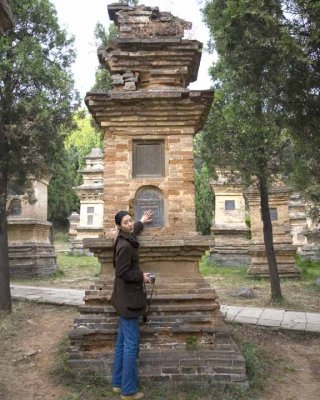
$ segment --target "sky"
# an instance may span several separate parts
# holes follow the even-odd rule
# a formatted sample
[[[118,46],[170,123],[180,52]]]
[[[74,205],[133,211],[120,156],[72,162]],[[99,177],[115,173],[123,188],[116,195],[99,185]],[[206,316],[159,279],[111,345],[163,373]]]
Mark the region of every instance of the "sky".
[[[97,22],[101,22],[106,28],[110,23],[108,15],[107,5],[116,2],[116,0],[51,0],[57,10],[60,25],[70,34],[74,35],[75,39],[75,47],[77,54],[76,61],[72,69],[76,83],[76,87],[80,93],[82,100],[93,85],[95,80],[95,72],[99,64],[97,54],[97,50],[94,39],[94,30]],[[188,34],[187,38],[198,40],[203,43],[205,49],[209,36],[209,32],[202,20],[202,15],[200,11],[202,0],[140,0],[138,4],[143,4],[147,6],[155,6],[159,7],[160,11],[169,11],[175,16],[193,23],[192,29]],[[208,69],[215,60],[215,56],[204,51],[202,55],[197,81],[189,85],[189,89],[208,89],[212,84],[208,73]]]

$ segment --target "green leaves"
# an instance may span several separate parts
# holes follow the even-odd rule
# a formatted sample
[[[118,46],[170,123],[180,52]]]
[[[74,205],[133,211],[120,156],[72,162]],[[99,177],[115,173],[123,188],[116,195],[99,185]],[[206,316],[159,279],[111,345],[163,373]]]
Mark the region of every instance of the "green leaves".
[[[40,173],[43,169],[45,163],[49,164],[63,144],[63,135],[59,134],[62,127],[67,130],[71,123],[71,115],[73,110],[78,104],[77,94],[73,87],[74,83],[71,75],[70,68],[75,56],[72,46],[73,40],[59,27],[55,10],[50,2],[46,0],[14,0],[11,5],[16,21],[15,28],[0,37],[0,170],[5,171],[9,175],[18,175],[22,178],[29,173]]]

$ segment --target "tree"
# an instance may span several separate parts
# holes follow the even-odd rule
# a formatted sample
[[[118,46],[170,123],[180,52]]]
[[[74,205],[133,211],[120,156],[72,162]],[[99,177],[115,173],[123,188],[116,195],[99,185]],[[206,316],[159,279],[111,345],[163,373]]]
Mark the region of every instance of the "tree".
[[[286,115],[283,108],[285,82],[288,75],[288,66],[300,52],[288,30],[284,28],[285,19],[280,1],[241,0],[236,1],[212,0],[205,3],[204,14],[206,22],[211,32],[212,40],[211,45],[218,51],[219,61],[211,68],[211,73],[216,83],[217,91],[214,105],[205,128],[203,156],[211,164],[229,166],[240,173],[245,183],[252,184],[252,176],[260,193],[264,240],[270,273],[271,294],[272,300],[281,300],[282,296],[276,258],[273,244],[272,227],[269,208],[268,189],[273,179],[284,170],[286,152],[290,144],[290,138],[286,129]]]
[[[59,156],[59,160],[55,164],[53,169],[53,174],[48,187],[48,219],[52,222],[54,227],[65,228],[69,225],[67,219],[73,211],[79,211],[79,200],[75,192],[74,187],[79,186],[81,177],[78,172],[79,168],[79,156],[78,149],[73,146],[68,149],[63,148]]]
[[[15,28],[0,37],[0,261],[0,309],[11,311],[11,303],[9,276],[7,226],[7,195],[12,182],[22,190],[27,182],[27,177],[31,175],[35,177],[41,176],[46,165],[52,164],[55,156],[63,147],[63,132],[67,132],[72,120],[72,111],[78,104],[77,95],[73,88],[74,84],[71,74],[70,67],[75,57],[75,53],[73,49],[73,38],[68,38],[66,32],[59,27],[55,9],[48,0],[12,0],[11,5],[15,20]]]
[[[74,189],[77,186],[81,183],[81,175],[78,170],[85,165],[84,157],[89,154],[92,148],[98,147],[102,148],[102,131],[91,124],[91,117],[83,110],[78,110],[73,117],[73,129],[65,139],[63,148],[57,157],[57,161],[52,167],[52,177],[48,189],[48,219],[53,222],[56,227],[65,228],[68,224],[67,219],[71,212],[79,210],[79,200]]]
[[[88,155],[92,148],[103,147],[103,131],[95,125],[93,126],[91,123],[91,118],[86,111],[80,110],[74,114],[73,120],[74,124],[74,128],[65,140],[65,148],[69,151],[75,148],[77,153],[78,160],[78,164],[80,167],[85,165],[84,157]]]
[[[118,31],[116,26],[114,23],[110,23],[108,31],[106,29],[99,21],[96,25],[94,33],[96,45],[99,51],[100,49],[104,50],[108,46],[109,42],[117,36]],[[112,80],[109,71],[103,65],[99,65],[96,71],[95,76],[95,83],[91,90],[91,91],[96,92],[104,92],[108,90],[112,89]]]
[[[213,194],[211,190],[210,180],[211,174],[209,173],[207,165],[204,163],[201,157],[201,146],[203,145],[202,136],[201,132],[195,136],[194,141],[195,172],[195,199],[196,221],[197,231],[199,231],[203,234],[206,235],[211,233],[212,216],[213,204]]]
[[[288,76],[285,82],[284,107],[286,111],[288,127],[293,139],[295,157],[292,166],[291,181],[294,185],[312,205],[311,216],[320,223],[320,136],[319,132],[320,120],[320,104],[319,100],[320,82],[320,48],[319,44],[320,30],[320,2],[309,0],[283,0],[283,7],[288,17],[285,26],[290,32],[300,50],[298,57],[293,58],[288,68]]]
[[[212,217],[213,201],[213,195],[210,189],[210,175],[207,166],[203,163],[200,168],[195,170],[195,198],[196,218],[197,230],[201,232],[205,235],[209,235],[211,232]]]

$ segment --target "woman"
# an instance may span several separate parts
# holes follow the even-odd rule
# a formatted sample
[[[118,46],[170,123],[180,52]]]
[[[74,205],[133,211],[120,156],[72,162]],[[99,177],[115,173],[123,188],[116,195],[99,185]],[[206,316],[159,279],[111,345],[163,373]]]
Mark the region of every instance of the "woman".
[[[121,399],[141,399],[145,394],[137,392],[138,384],[138,376],[137,357],[139,349],[140,336],[139,321],[139,317],[143,315],[146,307],[146,299],[144,291],[144,283],[152,283],[148,273],[142,273],[139,268],[138,246],[139,246],[136,236],[143,228],[144,224],[152,221],[152,211],[148,210],[143,215],[139,222],[134,223],[129,213],[125,211],[118,212],[115,216],[115,222],[119,232],[114,247],[114,254],[113,259],[115,271],[114,289],[112,295],[112,304],[120,315],[118,333],[115,349],[112,380],[113,392],[121,395]]]

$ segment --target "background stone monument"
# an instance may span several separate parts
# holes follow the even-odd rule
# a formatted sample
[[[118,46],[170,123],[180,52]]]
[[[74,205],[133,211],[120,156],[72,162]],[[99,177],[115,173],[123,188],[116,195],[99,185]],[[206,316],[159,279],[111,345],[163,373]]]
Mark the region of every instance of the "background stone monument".
[[[80,172],[83,177],[83,183],[79,186],[75,188],[80,201],[80,215],[74,213],[68,218],[70,223],[69,235],[71,243],[70,250],[74,253],[82,253],[86,251],[83,248],[83,238],[99,238],[103,231],[103,212],[104,208],[103,191],[103,178],[104,166],[103,151],[99,148],[93,148],[90,153],[84,158],[86,165]]]
[[[100,61],[111,73],[116,88],[105,93],[87,93],[86,103],[95,120],[105,130],[104,211],[104,239],[88,239],[83,242],[98,257],[101,264],[101,280],[86,292],[85,303],[70,335],[70,364],[79,375],[92,371],[110,379],[114,342],[117,330],[117,317],[110,301],[113,282],[112,250],[113,240],[108,238],[114,227],[114,215],[121,209],[130,210],[136,221],[146,209],[152,209],[154,213],[152,225],[146,226],[140,238],[140,265],[142,270],[157,272],[156,289],[147,323],[142,326],[141,349],[139,359],[139,374],[142,379],[153,380],[199,382],[202,378],[213,382],[246,384],[244,359],[230,336],[221,316],[215,291],[199,274],[199,261],[210,243],[210,238],[200,236],[196,230],[194,194],[193,136],[202,128],[213,99],[213,91],[190,91],[185,87],[197,77],[202,45],[197,40],[183,40],[184,29],[191,28],[190,24],[156,8],[141,6],[133,7],[121,3],[108,5],[109,15],[119,29],[119,36],[99,52]]]
[[[250,265],[250,257],[248,251],[250,240],[248,237],[249,229],[245,222],[246,215],[245,202],[241,181],[235,178],[231,171],[217,171],[218,177],[210,182],[215,197],[214,217],[211,229],[214,237],[214,245],[210,249],[210,258],[216,265],[223,266],[237,266]]]
[[[306,206],[300,194],[296,192],[291,194],[288,205],[289,209],[289,220],[291,228],[292,238],[293,245],[297,247],[297,252],[300,254],[303,250],[304,247],[307,243],[307,238],[305,234],[304,234],[308,226],[307,217]]]
[[[50,180],[49,176],[44,176],[40,179],[30,178],[36,202],[31,205],[24,195],[9,195],[8,202],[9,213],[8,220],[9,265],[10,269],[10,275],[18,277],[36,277],[49,275],[57,270],[57,266],[55,252],[50,233],[52,224],[47,221],[47,188]]]
[[[274,246],[278,268],[279,276],[286,277],[297,277],[301,274],[295,264],[296,246],[293,245],[292,240],[291,228],[289,218],[289,200],[292,193],[292,190],[280,184],[270,189],[269,194],[269,205],[272,224]],[[251,188],[245,191],[250,210],[251,228],[252,237],[249,249],[249,253],[251,256],[251,264],[248,270],[248,276],[269,277],[269,270],[263,235],[263,224],[261,216],[260,196],[258,190]]]

